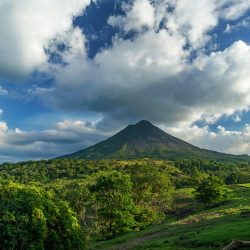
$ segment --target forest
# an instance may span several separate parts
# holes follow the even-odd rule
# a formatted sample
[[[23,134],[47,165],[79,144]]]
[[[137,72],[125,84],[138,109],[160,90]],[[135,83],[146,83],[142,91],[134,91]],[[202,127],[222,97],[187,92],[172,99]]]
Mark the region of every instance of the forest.
[[[103,242],[111,242],[132,232],[136,233],[143,232],[151,227],[164,225],[170,228],[166,223],[173,220],[177,221],[189,218],[198,212],[207,211],[229,204],[232,199],[233,187],[250,184],[250,167],[248,162],[231,163],[200,159],[183,159],[172,161],[143,159],[126,161],[110,160],[99,160],[95,161],[89,160],[57,159],[14,163],[5,163],[0,166],[0,249],[105,249],[105,245],[97,245]],[[185,200],[193,198],[191,207]],[[221,242],[230,243],[229,238]]]

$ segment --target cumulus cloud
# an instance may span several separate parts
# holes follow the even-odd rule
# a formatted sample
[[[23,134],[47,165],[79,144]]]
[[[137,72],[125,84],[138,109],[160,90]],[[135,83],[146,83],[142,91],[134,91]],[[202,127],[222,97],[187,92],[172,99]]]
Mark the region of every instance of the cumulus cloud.
[[[249,67],[250,47],[244,41],[237,41],[225,50],[206,54],[200,49],[195,58],[191,58],[192,49],[186,47],[188,40],[197,48],[208,41],[207,32],[218,23],[218,19],[224,15],[225,9],[229,8],[229,2],[224,0],[218,1],[204,1],[192,0],[192,4],[181,1],[163,1],[159,6],[155,0],[151,2],[143,1],[135,1],[125,17],[123,25],[130,23],[129,19],[132,14],[142,20],[143,25],[147,23],[141,16],[136,6],[143,3],[154,10],[154,19],[161,17],[162,21],[164,7],[175,6],[171,11],[165,11],[165,28],[158,30],[147,25],[149,29],[130,40],[124,40],[120,38],[115,39],[112,46],[99,52],[93,60],[88,60],[85,54],[77,53],[69,58],[67,66],[59,67],[55,74],[55,84],[51,89],[36,92],[45,98],[50,103],[65,110],[88,110],[103,115],[104,119],[129,121],[143,119],[170,124],[185,123],[189,125],[197,121],[202,120],[209,124],[216,122],[222,115],[232,115],[236,112],[248,110],[250,102],[250,80]],[[240,2],[230,2],[231,6],[237,8],[243,4]],[[232,14],[224,18],[232,19],[237,17]],[[249,5],[245,5],[243,13],[248,9]],[[81,33],[75,41],[80,41]],[[206,19],[200,17],[206,15]]]
[[[182,37],[174,36],[170,36],[167,31],[162,30],[156,34],[153,32],[149,32],[133,41],[118,40],[111,49],[99,53],[92,62],[87,62],[79,58],[69,65],[63,68],[56,76],[56,85],[54,91],[53,101],[58,105],[67,109],[85,108],[96,112],[125,115],[143,116],[162,103],[171,101],[160,95],[171,94],[167,88],[161,90],[162,85],[169,85],[166,76],[170,78],[175,76],[183,70],[185,59],[188,53],[181,48],[185,45]],[[154,103],[159,92],[159,103]],[[147,107],[151,109],[146,110]]]
[[[0,162],[10,160],[12,161],[36,159],[46,159],[73,152],[91,145],[105,138],[110,134],[97,128],[95,122],[89,122],[78,120],[66,120],[59,122],[51,129],[40,131],[23,131],[17,128],[13,130],[9,128],[6,122],[2,121],[0,123]]]
[[[108,21],[109,24],[113,26],[117,26],[124,29],[127,32],[131,30],[137,31],[141,31],[144,28],[152,28],[154,27],[155,19],[154,12],[155,12],[154,8],[149,0],[136,0],[131,7],[128,5],[124,5],[124,9],[128,9],[125,17],[117,16],[111,16]]]
[[[109,19],[109,25],[120,27],[127,32],[132,30],[137,31],[141,31],[145,28],[157,30],[161,27],[165,27],[172,33],[180,33],[186,38],[189,45],[196,50],[204,47],[211,37],[208,33],[210,31],[218,24],[220,18],[226,20],[236,20],[246,13],[250,8],[250,0],[244,0],[237,1],[233,0],[188,0],[190,1],[182,0],[165,0],[159,1],[155,0],[151,1],[147,0],[135,0],[130,4],[126,4],[124,9],[126,13],[125,16],[111,16]]]
[[[45,49],[49,46],[52,40],[72,30],[72,21],[73,17],[79,15],[82,11],[90,2],[90,0],[74,0],[70,1],[64,0],[56,0],[52,1],[48,0],[27,0],[19,1],[13,0],[5,1],[1,0],[0,4],[0,76],[1,76],[13,79],[27,76],[35,70],[41,69],[48,60],[48,56]],[[62,40],[61,43],[66,40]]]
[[[238,111],[248,110],[250,102],[250,81],[249,66],[250,47],[242,41],[237,42],[223,51],[214,52],[209,55],[201,54],[192,64],[184,62],[188,52],[181,49],[184,43],[182,38],[170,36],[165,30],[156,34],[148,33],[132,41],[117,41],[113,48],[99,53],[91,64],[84,61],[79,60],[63,69],[56,77],[57,82],[50,96],[54,104],[66,109],[80,110],[87,109],[115,119],[126,120],[133,118],[169,123],[187,122],[191,124],[199,120],[203,120],[211,124],[224,115],[231,115]],[[71,80],[71,84],[67,83]]]
[[[224,19],[231,20],[235,20],[237,19],[246,13],[250,8],[250,0],[236,0],[238,1],[232,0],[222,0],[218,1],[220,5],[220,6],[225,7],[221,9],[221,15]]]
[[[167,128],[163,128],[168,132],[193,144],[199,147],[226,153],[239,154],[250,154],[250,127],[247,123],[241,131],[237,131],[227,130],[222,126],[218,126],[217,131],[213,132],[210,130],[208,126],[203,127],[199,127],[195,125],[190,127]]]
[[[175,10],[166,17],[168,21],[166,25],[173,32],[179,32],[187,38],[188,42],[192,48],[196,50],[203,48],[212,37],[207,33],[217,26],[220,18],[226,20],[235,20],[239,18],[247,12],[250,8],[250,0],[241,0],[237,1],[233,0],[205,0],[201,1],[197,0],[192,0],[188,1],[184,0],[179,0],[172,4]]]
[[[202,1],[196,0],[187,1],[183,0],[177,0],[176,3],[174,12],[170,15],[169,20],[167,26],[172,32],[179,32],[186,36],[188,41],[192,47],[197,48],[204,46],[209,39],[209,37],[206,33],[214,27],[215,27],[218,21],[218,15],[216,11],[218,5],[218,1],[210,0],[206,0]]]

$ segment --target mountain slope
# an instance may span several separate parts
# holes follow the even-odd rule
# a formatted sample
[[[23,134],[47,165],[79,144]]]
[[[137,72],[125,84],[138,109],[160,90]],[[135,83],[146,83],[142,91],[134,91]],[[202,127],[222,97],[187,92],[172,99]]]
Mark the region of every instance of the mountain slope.
[[[250,157],[246,156],[238,156],[220,153],[213,151],[201,149],[190,144],[166,133],[154,125],[147,121],[141,121],[135,125],[130,125],[113,136],[93,146],[59,158],[88,159],[127,159],[147,157],[147,158],[164,159],[169,159],[193,157],[197,157],[221,160],[249,160]]]

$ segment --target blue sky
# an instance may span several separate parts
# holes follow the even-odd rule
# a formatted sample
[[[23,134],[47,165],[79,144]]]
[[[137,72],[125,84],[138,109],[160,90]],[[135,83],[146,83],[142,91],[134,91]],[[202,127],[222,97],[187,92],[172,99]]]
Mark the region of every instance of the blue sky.
[[[0,2],[0,162],[47,158],[73,152],[93,144],[111,135],[128,124],[144,119],[149,120],[168,132],[198,146],[223,152],[239,154],[250,154],[250,75],[250,0],[205,0],[201,1],[197,0],[132,0],[123,1],[107,0],[76,0],[68,1],[64,0],[46,1],[24,0],[19,2],[12,0]]]

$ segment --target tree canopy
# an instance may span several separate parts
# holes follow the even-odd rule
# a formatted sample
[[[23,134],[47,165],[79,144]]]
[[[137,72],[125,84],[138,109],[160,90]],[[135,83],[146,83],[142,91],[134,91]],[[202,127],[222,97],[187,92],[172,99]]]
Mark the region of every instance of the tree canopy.
[[[223,182],[219,177],[210,175],[210,176],[203,175],[197,179],[196,190],[195,188],[196,194],[196,199],[201,202],[207,206],[208,206],[225,198],[226,198],[226,195],[225,190],[223,186]]]
[[[39,187],[32,185],[26,185],[9,182],[0,184],[0,249],[59,249],[84,249],[84,236],[74,213],[69,207],[66,202],[56,198],[52,192],[46,191]]]

